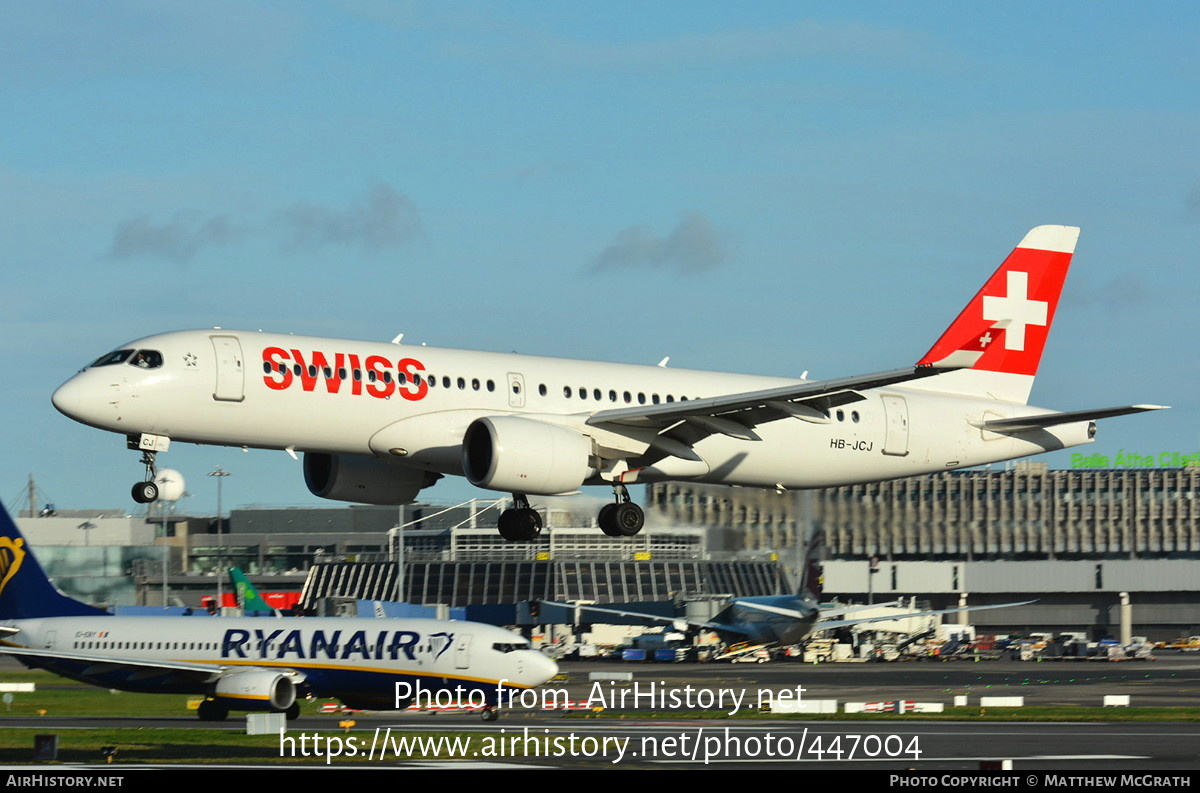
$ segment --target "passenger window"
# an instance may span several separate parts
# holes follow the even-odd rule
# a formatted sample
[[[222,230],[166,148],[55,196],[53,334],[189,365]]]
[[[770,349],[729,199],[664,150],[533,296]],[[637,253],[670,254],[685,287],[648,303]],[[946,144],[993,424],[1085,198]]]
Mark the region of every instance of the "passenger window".
[[[624,402],[628,404],[632,402],[632,397],[630,392],[626,391],[623,394]]]
[[[602,398],[602,394],[601,390],[597,388],[593,390],[593,397],[596,401],[600,401]]]
[[[391,371],[385,371],[383,374],[383,381],[390,384],[393,378]]]
[[[615,390],[609,390],[609,398],[610,402],[617,402],[617,395]]]
[[[471,381],[473,391],[479,391],[481,386],[479,380],[476,378]]]
[[[587,389],[581,386],[578,390],[580,400],[587,400]]]
[[[860,419],[860,414],[856,411],[851,411],[851,419],[853,423],[858,423]]]
[[[844,410],[838,409],[836,412],[836,417],[838,422],[843,422],[845,418]]]
[[[415,385],[420,386],[422,382],[421,375],[414,373],[413,378],[413,382]],[[403,377],[403,375],[400,376]]]
[[[488,392],[495,392],[495,382],[490,379],[486,381],[486,385]]]
[[[459,390],[464,390],[466,385],[464,378],[460,377],[457,380],[457,386]]]
[[[673,395],[668,395],[666,396],[666,400],[669,404],[670,403],[674,402],[674,398]]]
[[[544,384],[540,384],[538,388],[539,395],[543,397],[547,395],[547,388]]]
[[[293,365],[294,375],[298,377],[302,376],[302,369],[301,365],[297,363]]]
[[[447,376],[442,376],[442,383],[443,387],[447,388],[451,388],[451,379]]]
[[[565,398],[570,398],[572,393],[570,386],[563,386],[563,394]]]
[[[646,401],[645,394],[641,392],[639,392],[637,396],[638,396],[638,403],[641,404],[645,404]]]
[[[651,400],[652,399],[652,404],[658,404],[660,403],[660,399],[658,394],[652,394]]]
[[[427,382],[430,387],[437,387],[437,377],[433,375],[427,375]]]

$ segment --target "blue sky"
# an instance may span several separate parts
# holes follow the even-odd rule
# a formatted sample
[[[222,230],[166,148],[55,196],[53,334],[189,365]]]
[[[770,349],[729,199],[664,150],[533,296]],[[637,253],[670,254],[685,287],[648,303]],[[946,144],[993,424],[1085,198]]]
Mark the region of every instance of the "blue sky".
[[[919,358],[1026,230],[1043,222],[1080,225],[1081,240],[1032,401],[1058,410],[1154,401],[1174,410],[1106,421],[1090,453],[1200,451],[1194,324],[1200,289],[1200,10],[1191,4],[1003,3],[697,3],[147,2],[0,4],[0,320],[7,377],[0,498],[12,504],[30,472],[60,508],[134,507],[126,492],[141,470],[122,438],[76,424],[54,412],[48,397],[74,370],[128,340],[166,330],[217,325],[382,340],[404,331],[407,342],[609,360],[774,374],[832,377],[903,366]],[[189,478],[189,511],[215,510],[214,464],[227,468],[226,504],[311,504],[297,465],[284,454],[176,446],[161,461]],[[470,497],[469,485],[444,482],[428,494],[445,500]],[[1068,451],[1042,458],[1069,467]]]

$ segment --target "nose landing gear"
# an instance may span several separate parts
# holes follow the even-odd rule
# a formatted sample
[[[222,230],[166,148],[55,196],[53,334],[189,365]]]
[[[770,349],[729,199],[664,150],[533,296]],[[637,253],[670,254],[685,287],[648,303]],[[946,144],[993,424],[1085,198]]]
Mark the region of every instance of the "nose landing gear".
[[[141,462],[146,466],[146,480],[133,485],[131,493],[133,500],[138,503],[150,503],[156,501],[159,496],[159,489],[154,480],[157,474],[155,463],[156,451],[143,451]]]

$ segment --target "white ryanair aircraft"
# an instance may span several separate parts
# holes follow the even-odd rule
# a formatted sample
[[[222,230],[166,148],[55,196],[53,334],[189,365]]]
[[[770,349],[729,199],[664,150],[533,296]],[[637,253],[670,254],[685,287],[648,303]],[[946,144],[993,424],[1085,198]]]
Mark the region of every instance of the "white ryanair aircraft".
[[[299,714],[298,694],[338,698],[348,707],[379,710],[405,708],[410,703],[460,703],[480,709],[485,720],[495,719],[495,707],[509,699],[511,690],[534,688],[557,675],[557,663],[535,650],[525,638],[493,625],[434,619],[118,617],[63,595],[50,582],[6,510],[0,507],[0,653],[10,654],[26,665],[91,684],[117,690],[206,696],[197,713],[202,720],[224,720],[231,710],[276,711],[294,718]]]
[[[78,421],[127,436],[131,448],[142,450],[148,478],[132,488],[135,501],[155,500],[155,455],[176,441],[304,452],[305,481],[314,494],[332,499],[379,504],[405,503],[444,475],[464,476],[477,487],[512,493],[516,505],[499,516],[499,532],[509,540],[533,539],[542,525],[527,497],[575,492],[583,485],[611,485],[615,501],[600,510],[598,524],[608,536],[634,535],[645,518],[625,489],[630,483],[677,480],[784,489],[816,488],[902,477],[1001,461],[1091,442],[1097,419],[1159,408],[1151,404],[1057,413],[1026,404],[1080,230],[1074,227],[1040,226],[1030,231],[923,358],[913,367],[824,381],[707,372],[622,364],[447,349],[354,341],[219,329],[172,332],[136,340],[96,360],[54,392],[57,409]]]

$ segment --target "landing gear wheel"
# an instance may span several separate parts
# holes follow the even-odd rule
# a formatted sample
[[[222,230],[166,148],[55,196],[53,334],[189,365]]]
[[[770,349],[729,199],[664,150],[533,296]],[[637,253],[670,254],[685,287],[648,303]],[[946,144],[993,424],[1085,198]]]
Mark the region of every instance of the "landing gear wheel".
[[[498,720],[499,716],[498,712],[493,708],[488,707],[483,709],[480,714],[482,721],[487,722],[494,722]]]
[[[287,721],[294,721],[299,718],[301,709],[299,701],[296,701],[283,712]]]
[[[225,705],[213,700],[204,700],[198,707],[197,714],[200,720],[205,721],[223,721],[229,716],[229,710]]]
[[[633,536],[639,533],[643,527],[645,518],[643,510],[636,504],[631,501],[613,505],[612,519],[620,536]]]
[[[540,533],[543,527],[541,516],[536,510],[528,507],[505,510],[498,519],[498,530],[502,537],[507,540],[517,542],[524,542],[536,539]]]
[[[614,537],[624,536],[621,532],[614,519],[614,514],[618,506],[616,503],[610,503],[601,508],[597,520],[599,526],[606,535]]]
[[[151,481],[136,483],[132,489],[131,494],[134,501],[138,503],[150,503],[156,501],[159,495],[159,490],[157,485]]]

